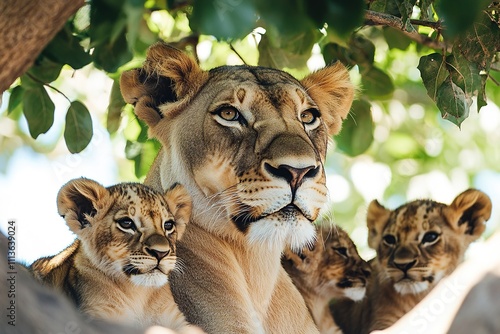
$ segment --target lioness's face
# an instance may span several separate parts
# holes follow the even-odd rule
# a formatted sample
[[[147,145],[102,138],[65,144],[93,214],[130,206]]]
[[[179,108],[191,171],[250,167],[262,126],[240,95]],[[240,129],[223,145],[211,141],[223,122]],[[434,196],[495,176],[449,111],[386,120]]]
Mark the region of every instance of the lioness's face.
[[[485,221],[491,216],[491,202],[487,195],[475,189],[468,189],[457,196],[451,204],[447,205],[430,200],[417,200],[406,204],[394,210],[389,210],[383,207],[375,200],[369,205],[367,221],[370,235],[368,239],[369,245],[377,251],[376,263],[379,268],[382,281],[389,280],[397,292],[404,294],[419,294],[436,285],[439,280],[453,271],[463,258],[465,252],[470,243],[479,237],[485,229]]]
[[[149,124],[152,135],[161,141],[169,160],[163,167],[162,184],[176,181],[186,185],[195,199],[195,220],[206,228],[224,234],[243,234],[250,243],[265,243],[281,248],[287,244],[293,248],[298,248],[314,239],[315,231],[311,222],[316,219],[327,198],[323,165],[330,134],[337,132],[351,104],[353,90],[344,67],[328,68],[328,73],[313,74],[302,83],[282,71],[259,67],[241,66],[223,66],[204,73],[184,55],[161,45],[151,47],[144,69],[122,75],[122,91],[129,102],[136,103],[136,113]],[[176,91],[169,94],[157,84],[167,78]],[[163,103],[170,95],[175,95],[172,102]],[[185,79],[176,81],[177,75]]]
[[[178,185],[164,195],[140,184],[119,184],[106,189],[90,180],[76,180],[62,188],[59,197],[59,207],[71,229],[78,235],[88,259],[98,268],[111,278],[129,280],[137,285],[148,286],[161,286],[168,282],[168,274],[173,270],[176,263],[176,242],[181,237],[190,216],[190,200],[184,188]],[[85,191],[80,191],[86,187],[94,187],[93,194],[101,194],[99,199],[93,200],[88,197]]]
[[[300,280],[307,284],[307,290],[312,290],[322,296],[326,296],[330,299],[347,298],[357,301],[364,297],[368,280],[371,274],[371,269],[368,263],[359,256],[357,249],[353,242],[345,231],[339,228],[332,228],[331,230],[323,228],[318,231],[318,238],[312,250],[305,246],[298,255],[289,251],[285,252],[285,259],[289,260],[296,270],[287,270],[291,276],[299,275],[303,278]],[[284,263],[286,270],[288,266]]]

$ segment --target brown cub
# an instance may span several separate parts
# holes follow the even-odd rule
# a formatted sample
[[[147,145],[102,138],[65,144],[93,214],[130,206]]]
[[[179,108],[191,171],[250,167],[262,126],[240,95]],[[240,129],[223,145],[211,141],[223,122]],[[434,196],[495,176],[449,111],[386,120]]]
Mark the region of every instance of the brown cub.
[[[57,255],[36,260],[31,267],[33,275],[47,285],[63,291],[85,313],[95,318],[111,320],[140,327],[155,325],[161,325],[178,330],[186,330],[189,326],[174,302],[168,283],[168,274],[175,269],[176,259],[176,243],[181,237],[191,216],[192,200],[182,185],[176,184],[163,194],[137,183],[124,183],[106,188],[92,180],[81,178],[72,180],[62,187],[57,198],[58,212],[65,219],[68,227],[78,236],[74,243]]]
[[[375,200],[370,203],[367,216],[367,224],[369,232],[368,245],[377,251],[377,257],[371,261],[373,272],[367,291],[367,298],[360,306],[341,302],[333,308],[335,318],[345,333],[369,333],[374,330],[381,330],[391,326],[423,299],[442,278],[451,274],[462,261],[466,250],[471,243],[481,236],[485,229],[485,222],[490,218],[492,207],[489,197],[479,190],[468,189],[456,197],[450,205],[444,204],[430,200],[418,200],[407,203],[394,210],[386,209]]]
[[[341,332],[330,313],[328,304],[333,300],[346,299],[361,301],[365,295],[367,281],[371,271],[369,266],[359,255],[355,245],[346,232],[338,226],[331,226],[325,227],[317,226],[317,233],[318,238],[313,248],[304,247],[299,254],[290,250],[285,251],[282,261],[283,266],[302,295],[311,314],[321,334],[332,334]]]

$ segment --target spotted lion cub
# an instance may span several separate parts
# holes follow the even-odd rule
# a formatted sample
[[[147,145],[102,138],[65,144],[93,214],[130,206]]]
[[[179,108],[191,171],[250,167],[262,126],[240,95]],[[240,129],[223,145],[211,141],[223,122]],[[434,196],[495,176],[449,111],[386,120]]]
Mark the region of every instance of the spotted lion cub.
[[[176,264],[176,243],[181,237],[191,216],[191,199],[184,187],[178,184],[173,186],[163,195],[141,184],[133,183],[124,183],[106,188],[92,180],[81,178],[72,180],[62,187],[57,198],[58,212],[65,220],[68,226],[77,236],[74,243],[57,255],[36,260],[31,267],[34,276],[46,284],[62,291],[73,300],[83,312],[94,318],[105,319],[135,326],[140,328],[152,325],[160,325],[182,331],[188,330],[189,326],[174,302],[168,283],[168,276]]]
[[[491,216],[492,204],[487,194],[475,189],[468,189],[456,197],[450,205],[428,200],[418,200],[407,203],[394,210],[390,210],[384,207],[375,200],[370,203],[367,214],[368,240],[369,246],[376,250],[377,255],[370,263],[374,273],[368,287],[367,297],[361,306],[355,304],[351,309],[347,304],[339,305],[334,314],[337,321],[342,326],[341,316],[346,322],[343,328],[345,333],[363,334],[389,327],[421,301],[443,277],[450,275],[461,262],[470,243],[479,238],[485,229],[485,223]],[[352,314],[362,313],[362,321],[353,321]]]
[[[371,271],[369,265],[359,255],[355,245],[346,232],[338,226],[331,226],[325,227],[317,226],[318,239],[313,248],[304,247],[298,254],[289,250],[285,251],[282,261],[283,266],[302,295],[311,314],[321,334],[342,333],[334,321],[329,309],[329,304],[332,300],[347,299],[358,301],[364,298],[365,294],[367,281]]]

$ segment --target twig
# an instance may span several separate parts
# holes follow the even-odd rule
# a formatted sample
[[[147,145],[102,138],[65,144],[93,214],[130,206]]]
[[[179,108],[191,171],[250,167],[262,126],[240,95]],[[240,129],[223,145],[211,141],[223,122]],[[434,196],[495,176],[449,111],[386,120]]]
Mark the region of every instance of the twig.
[[[388,14],[377,12],[369,10],[365,10],[365,25],[379,25],[392,27],[397,29],[403,32],[407,36],[418,43],[429,47],[433,49],[440,50],[445,50],[450,52],[452,48],[445,43],[437,40],[432,39],[424,35],[422,35],[417,32],[409,32],[405,30],[404,24],[401,18]],[[440,32],[442,28],[441,24],[438,22],[433,22],[418,20],[413,20],[414,24],[419,25],[423,25],[428,26]]]
[[[44,82],[30,74],[31,73],[26,73],[26,75],[30,77],[33,80],[40,83],[45,86],[57,92],[63,96],[71,104],[72,102],[63,92],[53,86],[49,84]]]
[[[489,74],[488,75],[489,79],[493,81],[496,85],[496,86],[500,86],[500,82],[497,81],[494,77]]]
[[[245,65],[248,65],[244,59],[242,57],[236,50],[232,44],[233,43],[229,43],[230,48],[240,59]]]

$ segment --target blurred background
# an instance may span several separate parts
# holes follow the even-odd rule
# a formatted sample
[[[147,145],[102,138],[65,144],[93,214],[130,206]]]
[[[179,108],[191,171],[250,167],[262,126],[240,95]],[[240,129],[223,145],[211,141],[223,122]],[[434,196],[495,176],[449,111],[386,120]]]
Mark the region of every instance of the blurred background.
[[[118,78],[121,72],[141,65],[148,45],[161,38],[196,56],[202,68],[207,69],[222,65],[246,64],[278,67],[300,78],[332,61],[341,60],[350,68],[351,78],[361,89],[342,133],[332,141],[326,164],[330,201],[324,213],[348,231],[366,260],[375,254],[366,244],[367,233],[365,220],[367,204],[374,198],[391,210],[410,200],[428,198],[448,204],[461,192],[472,186],[488,194],[493,202],[493,215],[488,222],[484,240],[500,229],[500,93],[498,72],[490,71],[485,87],[485,101],[479,96],[481,107],[478,113],[478,95],[467,96],[467,108],[455,119],[448,119],[435,97],[429,96],[429,87],[423,78],[423,57],[435,54],[436,50],[393,28],[368,25],[366,18],[346,32],[338,31],[329,26],[281,35],[273,31],[276,27],[265,23],[264,15],[253,21],[251,30],[238,32],[239,36],[213,37],[226,32],[202,33],[209,29],[194,11],[197,4],[154,1],[126,1],[121,4],[111,1],[93,1],[82,8],[66,27],[87,55],[95,57],[100,45],[90,29],[97,24],[91,6],[119,6],[122,14],[107,19],[116,27],[121,20],[126,20],[118,34],[126,37],[125,50],[111,64],[93,57],[83,66],[71,66],[63,62],[54,78],[38,81],[54,105],[54,120],[45,133],[33,135],[35,119],[46,117],[41,104],[36,118],[26,113],[27,100],[19,97],[31,89],[37,69],[57,62],[46,49],[28,75],[19,79],[3,94],[0,109],[0,230],[6,234],[8,221],[17,223],[17,260],[29,263],[42,256],[53,255],[71,243],[74,237],[57,213],[56,196],[60,187],[70,179],[85,176],[107,186],[124,181],[142,181],[159,148],[158,143],[147,139],[147,129],[135,118],[131,106],[126,106],[119,96]],[[65,134],[68,110],[74,101],[80,101],[89,112],[92,134],[76,153],[71,153],[71,134]],[[221,1],[222,6],[214,15],[245,14],[247,9],[241,1]],[[425,25],[414,26],[419,35],[432,37],[434,41],[443,42],[444,38]],[[422,8],[415,6],[406,19],[422,20]],[[438,12],[433,10],[429,19],[437,20]],[[479,242],[470,249],[472,253],[482,247]],[[403,12],[396,18],[405,19]],[[495,50],[492,59],[499,55]]]

